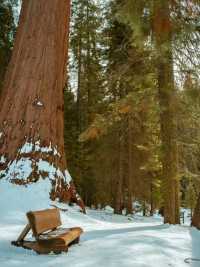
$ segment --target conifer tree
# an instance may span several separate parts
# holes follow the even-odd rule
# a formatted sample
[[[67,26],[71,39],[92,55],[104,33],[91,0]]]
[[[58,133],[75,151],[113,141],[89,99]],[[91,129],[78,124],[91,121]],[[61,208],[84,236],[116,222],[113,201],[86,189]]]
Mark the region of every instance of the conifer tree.
[[[13,37],[15,29],[13,7],[8,1],[2,0],[0,2],[0,92],[2,87],[6,69],[9,61],[10,59],[13,43]]]
[[[73,129],[74,136],[73,143],[73,153],[74,157],[69,156],[69,163],[80,189],[81,194],[86,201],[88,205],[91,204],[91,200],[96,190],[93,187],[95,182],[93,170],[93,161],[95,145],[92,143],[83,144],[78,141],[80,135],[88,126],[93,120],[95,115],[102,107],[101,103],[104,96],[104,82],[103,59],[102,25],[103,19],[101,15],[102,9],[101,5],[99,3],[92,0],[83,0],[85,1],[74,0],[72,4],[72,16],[70,40],[71,62],[69,66],[70,71],[73,75],[73,79],[69,81],[68,87],[71,87],[76,96],[74,98],[75,100],[74,113],[76,124]],[[67,150],[72,148],[69,142],[71,137],[66,135],[65,141]],[[70,120],[70,118],[66,116],[66,120]],[[90,192],[87,191],[91,188]]]
[[[174,81],[173,66],[172,36],[172,23],[170,19],[170,7],[168,1],[154,1],[153,27],[157,57],[158,93],[160,105],[161,141],[162,139],[162,158],[163,178],[164,212],[164,219],[165,223],[175,224],[179,223],[179,188],[178,165],[177,134],[177,126],[175,114],[176,102],[176,98]]]

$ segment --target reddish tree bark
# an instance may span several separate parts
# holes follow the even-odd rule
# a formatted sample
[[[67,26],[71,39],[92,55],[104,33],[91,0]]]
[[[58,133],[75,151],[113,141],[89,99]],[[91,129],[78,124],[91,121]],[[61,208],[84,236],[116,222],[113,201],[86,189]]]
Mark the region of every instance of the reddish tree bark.
[[[200,231],[200,193],[199,193],[196,205],[194,211],[194,215],[193,213],[191,225],[199,229]]]
[[[122,214],[123,204],[123,150],[123,141],[121,137],[121,131],[116,135],[118,135],[117,138],[119,139],[118,144],[118,163],[117,174],[117,178],[115,186],[115,190],[114,205],[114,212],[117,214]]]
[[[0,102],[0,176],[5,178],[14,183],[19,184],[26,184],[37,181],[38,179],[47,177],[52,181],[53,187],[51,194],[53,198],[58,197],[63,198],[68,201],[72,198],[77,200],[77,195],[75,189],[70,190],[71,178],[66,168],[66,161],[64,148],[63,93],[63,88],[65,83],[67,50],[67,43],[69,31],[70,5],[70,0],[24,0],[22,6],[19,25],[17,32],[13,53],[6,76],[5,82]],[[62,190],[63,186],[66,188],[64,196]]]
[[[155,44],[157,55],[156,61],[157,65],[158,89],[158,95],[160,106],[160,122],[161,130],[162,152],[162,165],[163,187],[164,209],[164,223],[179,224],[180,220],[179,208],[180,204],[179,197],[179,184],[178,161],[177,134],[176,107],[176,92],[174,83],[173,64],[173,53],[172,46],[173,32],[172,28],[173,26],[170,17],[170,6],[168,1],[158,0],[154,2],[154,8],[153,25]]]

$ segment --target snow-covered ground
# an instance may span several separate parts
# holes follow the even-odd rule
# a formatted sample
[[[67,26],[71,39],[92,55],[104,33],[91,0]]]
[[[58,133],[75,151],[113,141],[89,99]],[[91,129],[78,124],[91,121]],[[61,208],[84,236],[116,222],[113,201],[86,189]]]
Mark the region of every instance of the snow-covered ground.
[[[26,223],[25,211],[48,207],[47,194],[47,187],[44,181],[38,185],[34,185],[29,188],[20,189],[15,186],[5,184],[0,182],[0,267],[31,267],[35,266],[40,267],[121,267],[182,267],[187,266],[200,267],[200,262],[185,263],[184,258],[200,258],[200,232],[186,225],[182,226],[175,226],[163,225],[162,220],[158,215],[153,218],[144,218],[139,215],[133,217],[127,216],[114,215],[107,211],[98,210],[87,210],[87,215],[78,212],[77,209],[65,206],[69,210],[65,212],[61,212],[62,222],[65,227],[80,226],[84,229],[84,233],[81,237],[80,244],[72,246],[67,253],[63,253],[60,255],[37,255],[35,252],[12,246],[10,245],[11,240],[15,240]]]

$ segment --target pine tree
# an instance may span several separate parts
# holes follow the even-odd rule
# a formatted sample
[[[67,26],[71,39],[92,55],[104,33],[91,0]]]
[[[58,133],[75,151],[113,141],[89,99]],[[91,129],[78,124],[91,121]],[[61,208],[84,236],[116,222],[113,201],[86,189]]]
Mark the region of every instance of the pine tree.
[[[132,213],[132,200],[135,198],[144,198],[149,200],[150,182],[148,182],[145,191],[142,182],[151,181],[152,177],[146,169],[150,155],[148,147],[152,141],[148,136],[152,130],[147,114],[152,103],[157,106],[155,99],[155,90],[150,91],[149,87],[153,87],[151,69],[149,59],[149,52],[142,54],[132,39],[132,35],[131,28],[117,20],[117,10],[121,6],[113,2],[108,11],[108,22],[105,31],[108,47],[105,54],[107,63],[106,68],[106,73],[107,89],[105,93],[104,108],[102,113],[97,115],[95,119],[89,127],[81,136],[83,140],[92,140],[98,148],[95,151],[97,162],[93,162],[93,172],[96,178],[93,180],[97,183],[98,199],[102,201],[100,197],[100,191],[106,190],[107,194],[104,194],[107,201],[113,205],[116,213],[121,213],[122,208],[126,208],[128,213]],[[149,99],[145,102],[145,96],[147,99],[147,94]],[[138,64],[141,64],[141,68],[138,68]],[[141,70],[145,74],[141,75]],[[156,112],[151,110],[151,114]],[[157,119],[157,115],[152,117]],[[109,157],[109,161],[104,160]],[[99,179],[103,179],[102,183]]]
[[[5,74],[8,63],[10,59],[12,49],[13,45],[13,37],[15,30],[15,29],[13,10],[11,5],[8,1],[2,0],[0,2],[0,92],[2,87]]]
[[[72,7],[72,18],[70,39],[71,63],[69,67],[70,71],[73,75],[73,79],[69,81],[68,87],[71,87],[73,92],[75,92],[75,105],[73,110],[76,123],[73,127],[73,131],[74,135],[73,140],[73,153],[74,157],[70,156],[69,161],[70,168],[80,189],[81,194],[88,205],[92,205],[92,199],[95,193],[95,180],[93,170],[93,161],[95,145],[92,143],[83,144],[78,141],[79,136],[88,126],[102,107],[102,99],[104,96],[104,79],[102,47],[102,26],[101,5],[92,0],[86,0],[82,1],[74,0]],[[69,136],[66,136],[65,140],[66,144],[66,150],[71,149]],[[70,120],[70,118],[66,116],[66,120]],[[91,190],[87,191],[89,187]]]
[[[179,191],[178,168],[178,157],[177,142],[176,138],[177,134],[176,117],[175,119],[176,109],[176,95],[175,90],[173,69],[172,34],[172,24],[170,18],[170,9],[168,1],[156,1],[154,4],[154,16],[153,27],[157,57],[158,93],[160,105],[161,141],[162,139],[162,160],[163,172],[164,206],[164,219],[165,223],[175,224],[179,223]]]

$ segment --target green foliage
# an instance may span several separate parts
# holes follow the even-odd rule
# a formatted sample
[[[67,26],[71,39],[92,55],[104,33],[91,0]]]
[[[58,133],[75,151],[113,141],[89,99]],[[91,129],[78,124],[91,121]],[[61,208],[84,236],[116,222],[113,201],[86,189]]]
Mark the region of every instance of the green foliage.
[[[140,46],[144,46],[149,34],[150,34],[151,28],[152,5],[153,1],[139,0],[134,1],[128,0],[126,1],[121,1],[121,7],[118,12],[118,17],[121,22],[128,24],[131,28],[133,32],[134,43]]]
[[[74,0],[71,39],[71,50],[72,54],[70,70],[73,74],[71,82],[72,92],[76,91],[76,96],[68,107],[70,111],[66,115],[66,121],[71,121],[71,125],[66,125],[66,143],[69,167],[78,185],[80,192],[88,205],[100,203],[114,205],[116,196],[116,184],[119,179],[121,165],[123,179],[122,186],[123,204],[126,205],[128,191],[131,190],[133,198],[150,203],[152,200],[155,208],[162,204],[162,166],[161,162],[162,150],[160,131],[160,105],[158,101],[158,90],[157,75],[159,51],[155,49],[155,44],[152,37],[153,27],[153,7],[154,1],[108,1],[107,12],[103,11],[102,6],[93,1],[82,1]],[[173,103],[177,105],[179,153],[179,166],[181,175],[187,170],[198,176],[198,172],[190,161],[192,154],[192,161],[197,163],[199,142],[198,138],[199,112],[198,105],[193,103],[192,98],[198,99],[198,81],[193,80],[193,84],[190,90],[178,92],[177,96]],[[172,51],[179,71],[186,67],[183,62],[186,58],[179,59],[184,50],[179,44],[183,41],[186,35],[191,37],[191,27],[182,22],[178,17],[180,6],[172,7],[173,11],[172,21],[175,26],[174,31],[173,47]],[[182,84],[186,73],[181,72],[177,79],[178,85]],[[131,179],[133,183],[131,189],[127,183],[132,168]],[[193,148],[193,138],[196,143],[196,149]],[[189,145],[183,148],[182,144],[189,142]],[[197,69],[192,69],[195,78]],[[186,131],[189,124],[191,126],[190,130]],[[132,159],[129,160],[131,150]],[[195,188],[199,187],[196,181]],[[169,49],[168,44],[165,49]]]
[[[116,205],[116,198],[120,197],[123,207],[127,207],[129,195],[143,203],[151,204],[155,209],[162,204],[162,152],[160,121],[160,104],[158,100],[158,77],[159,63],[162,53],[172,52],[174,70],[170,77],[175,77],[177,95],[170,104],[175,106],[178,120],[178,134],[174,137],[178,140],[179,162],[179,175],[175,179],[186,177],[186,181],[182,189],[182,200],[185,205],[193,209],[200,186],[199,180],[200,170],[199,158],[200,154],[200,103],[199,60],[200,56],[199,41],[199,1],[171,1],[170,10],[170,23],[171,39],[162,43],[158,50],[154,37],[155,27],[160,27],[160,23],[154,23],[155,19],[154,3],[165,3],[159,0],[111,0],[107,1],[81,0],[73,0],[70,41],[69,81],[64,91],[65,109],[65,144],[68,166],[80,193],[87,205],[102,203],[100,204]],[[0,90],[8,62],[11,54],[15,29],[15,10],[18,0],[0,0]],[[121,196],[116,196],[118,180],[122,179]],[[169,59],[163,58],[162,62],[167,63]]]
[[[96,178],[94,174],[93,160],[95,156],[95,144],[90,142],[86,143],[80,143],[78,139],[81,132],[85,130],[93,120],[96,115],[95,114],[100,112],[104,107],[104,103],[103,99],[105,96],[105,81],[104,77],[105,75],[103,67],[104,65],[104,57],[103,53],[104,49],[104,44],[102,41],[102,34],[103,30],[102,25],[103,21],[102,12],[103,12],[102,7],[99,3],[92,0],[74,0],[72,3],[72,14],[70,40],[70,59],[69,70],[71,74],[66,95],[69,94],[73,97],[70,102],[66,98],[66,103],[68,103],[65,114],[65,128],[66,136],[65,134],[66,151],[69,169],[86,204],[92,204],[92,199],[95,199],[96,185]]]
[[[79,1],[74,1],[74,7],[71,40],[71,46],[73,54],[72,60],[74,68],[70,69],[76,72],[77,82],[71,83],[72,87],[77,86],[77,98],[72,106],[77,107],[75,112],[71,106],[71,112],[76,115],[77,127],[73,138],[74,142],[72,157],[68,156],[69,167],[87,204],[107,203],[112,205],[115,198],[116,184],[119,174],[119,161],[122,156],[123,180],[123,194],[126,199],[127,190],[132,190],[132,196],[146,200],[150,199],[150,189],[152,183],[159,184],[160,161],[159,156],[160,142],[158,137],[159,133],[159,110],[156,96],[157,90],[155,82],[155,71],[151,63],[150,50],[142,50],[137,46],[137,42],[133,42],[131,28],[118,20],[118,11],[121,6],[112,2],[108,7],[106,16],[107,20],[105,28],[98,28],[98,23],[90,23],[98,20],[94,13],[89,17],[87,12],[92,12],[94,2],[87,1],[83,3]],[[97,57],[91,51],[90,42],[88,43],[88,30],[90,34],[90,41],[93,30],[97,31],[94,41],[98,42],[98,30],[104,35],[105,41],[99,43],[100,52]],[[128,188],[128,171],[131,167],[133,171],[133,188]],[[160,191],[159,186],[154,185],[155,199],[159,199]],[[131,147],[133,159],[129,162],[128,147]],[[87,82],[93,75],[96,77],[93,82]],[[69,141],[66,135],[66,147],[70,147]],[[123,152],[119,147],[119,142],[123,143]],[[88,113],[92,114],[92,120],[87,119]],[[94,97],[96,104],[91,104]],[[70,112],[65,118],[69,120]],[[93,67],[98,63],[100,68]],[[128,125],[130,119],[133,126]],[[94,25],[100,30],[95,29]]]
[[[13,45],[13,41],[15,29],[14,19],[12,6],[10,2],[4,0],[0,0],[0,92],[2,87],[5,74],[6,68],[10,59],[11,54]]]

